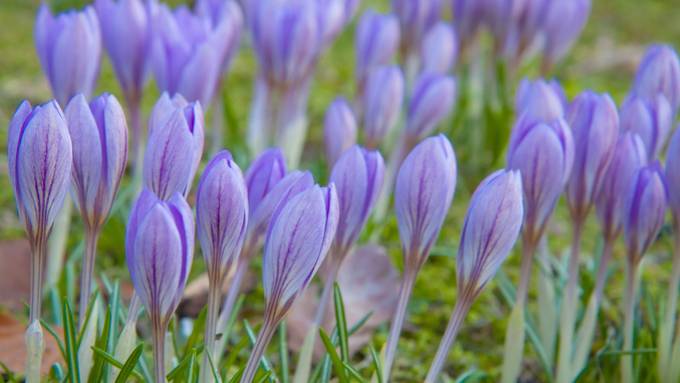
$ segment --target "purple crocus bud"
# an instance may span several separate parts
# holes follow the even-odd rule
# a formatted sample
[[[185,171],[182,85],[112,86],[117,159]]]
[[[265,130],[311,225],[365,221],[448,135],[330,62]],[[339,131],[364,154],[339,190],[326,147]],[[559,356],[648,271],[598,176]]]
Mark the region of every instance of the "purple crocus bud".
[[[248,219],[248,197],[244,180],[240,168],[233,160],[229,151],[223,150],[215,155],[207,166],[200,179],[196,195],[196,216],[198,236],[206,263],[207,269],[226,271],[237,257],[244,242]]]
[[[338,96],[328,108],[326,112],[324,124],[324,138],[328,165],[332,167],[343,152],[356,143],[357,139],[357,123],[350,105],[344,98]]]
[[[663,94],[659,93],[655,97],[648,100],[636,96],[632,96],[625,101],[620,110],[621,131],[629,131],[638,134],[645,144],[648,162],[656,158],[662,150],[671,131],[674,118],[671,107],[666,98]]]
[[[295,300],[309,283],[322,263],[329,249],[335,234],[338,223],[338,199],[334,185],[330,183],[328,187],[313,186],[282,203],[272,218],[265,241],[263,263],[263,281],[265,296],[267,303],[267,314],[279,320],[284,316]]]
[[[380,14],[368,9],[360,18],[356,31],[356,77],[361,89],[369,73],[374,69],[378,67],[390,64],[398,48],[400,35],[398,18],[391,14]]]
[[[323,45],[325,49],[331,44],[346,24],[348,20],[346,13],[346,5],[344,0],[316,0],[316,5],[318,22],[323,30]]]
[[[440,0],[392,0],[392,9],[399,20],[402,32],[401,46],[403,54],[411,54],[417,52],[424,37],[433,25],[440,19],[442,8]]]
[[[677,127],[670,141],[669,147],[666,156],[666,164],[665,175],[668,191],[668,201],[674,216],[676,223],[680,223],[680,128]]]
[[[536,121],[549,122],[564,117],[565,113],[565,105],[563,92],[558,82],[552,81],[548,82],[542,79],[533,80],[523,79],[520,83],[515,98],[515,109],[519,115],[531,122],[538,122]]]
[[[667,202],[667,192],[662,168],[657,160],[655,162],[639,169],[629,187],[628,196],[624,216],[624,236],[630,259],[634,264],[638,262],[648,248],[656,238],[663,224]]]
[[[190,207],[181,195],[176,193],[167,201],[162,201],[149,190],[144,189],[133,206],[129,219],[126,232],[126,261],[133,285],[138,296],[152,317],[157,316],[166,324],[174,312],[181,297],[189,274],[193,257],[194,241],[194,223]]]
[[[244,22],[244,17],[240,7],[234,0],[202,0],[195,3],[195,10],[197,14],[209,19],[213,28],[212,39],[216,46],[221,52],[221,70],[226,72],[238,48],[240,37]]]
[[[451,112],[455,98],[456,88],[454,77],[436,74],[426,73],[419,77],[416,83],[409,103],[407,120],[405,134],[409,136],[412,140],[417,140],[429,135],[444,118]]]
[[[664,95],[670,103],[674,114],[675,114],[680,106],[680,61],[676,52],[670,45],[652,45],[647,50],[638,68],[633,87],[633,93],[648,100],[654,99],[660,93]]]
[[[276,148],[270,148],[261,153],[251,164],[246,173],[245,178],[248,196],[248,201],[250,216],[261,202],[270,192],[274,187],[286,174],[286,169],[285,160],[280,149]]]
[[[204,125],[202,109],[198,103],[187,104],[181,97],[170,98],[164,93],[154,107],[149,124],[149,138],[144,158],[143,177],[144,185],[162,199],[167,199],[177,192],[186,195],[190,188],[202,155],[204,140]]]
[[[78,93],[82,93],[89,97],[94,87],[99,71],[101,48],[101,39],[99,25],[95,11],[91,6],[86,7],[81,11],[71,11],[55,16],[51,13],[48,5],[43,2],[38,13],[34,31],[36,47],[42,68],[49,82],[55,99],[62,105],[66,105],[71,97]]]
[[[120,181],[124,173],[127,157],[127,125],[122,107],[114,96],[104,93],[89,103],[82,94],[76,95],[69,103],[65,111],[65,115],[73,147],[73,159],[72,174],[74,198],[81,213],[86,227],[91,230],[98,230],[104,222],[108,215],[119,187]]]
[[[525,224],[524,233],[527,243],[536,245],[570,176],[574,155],[574,145],[571,132],[565,121],[560,118],[549,123],[538,123],[532,124],[525,119],[521,118],[513,130],[511,144],[508,153],[508,168],[519,171],[523,184],[525,211]]]
[[[377,148],[384,138],[388,133],[396,124],[400,113],[404,90],[404,80],[401,70],[396,66],[389,66],[375,69],[369,75],[367,79],[367,86],[363,97],[364,123],[364,131],[367,148]]]
[[[484,12],[484,2],[477,0],[451,0],[451,8],[452,8],[455,21],[453,25],[456,30],[456,34],[464,46],[469,44],[475,38],[483,20]]]
[[[270,224],[270,221],[278,206],[298,194],[314,185],[314,180],[311,174],[307,171],[294,171],[289,173],[274,185],[272,189],[255,206],[251,205],[251,212],[249,219],[248,235],[251,237],[258,237],[266,232],[267,228]]]
[[[126,100],[130,103],[139,102],[148,72],[148,53],[150,49],[152,40],[150,15],[148,9],[141,0],[96,0],[94,4],[101,28],[102,40],[110,58],[117,78],[123,90]]]
[[[603,181],[608,166],[613,155],[619,129],[619,120],[616,106],[610,97],[605,94],[598,94],[591,91],[586,91],[577,96],[571,104],[567,120],[572,130],[575,144],[575,156],[571,175],[567,187],[566,195],[570,211],[574,220],[583,222]]]
[[[39,240],[45,240],[57,214],[61,208],[69,186],[72,164],[72,145],[64,115],[56,101],[33,107],[25,100],[16,110],[10,122],[8,134],[8,164],[10,180],[14,191],[18,213],[33,245]]]
[[[426,73],[447,74],[455,64],[458,52],[458,44],[457,37],[453,28],[448,24],[444,22],[439,22],[432,27],[425,36],[423,40],[420,52],[421,60],[421,72]]]
[[[445,136],[440,134],[424,140],[415,147],[403,162],[398,172],[395,189],[395,207],[406,266],[417,272],[427,258],[430,249],[436,240],[453,198],[456,182],[457,169],[455,155],[450,142]]]
[[[551,64],[556,62],[564,56],[585,26],[589,16],[591,7],[591,0],[553,0],[545,2],[542,30],[544,39],[543,46],[543,53],[547,62]]]
[[[472,196],[462,231],[459,249],[457,255],[457,277],[458,291],[471,293],[472,297],[476,296],[496,273],[503,262],[508,256],[520,232],[524,211],[522,199],[522,180],[518,171],[498,170],[482,181]]]
[[[613,240],[620,234],[623,227],[623,216],[627,199],[627,194],[637,170],[647,162],[647,155],[643,141],[638,135],[632,132],[624,132],[618,139],[611,162],[608,168],[595,202],[596,210],[603,232],[604,239]]]
[[[384,178],[384,160],[378,151],[369,151],[355,145],[345,152],[333,167],[329,181],[336,186],[339,203],[339,222],[334,242],[340,256],[344,257],[357,239],[366,222],[371,211],[381,191]]]

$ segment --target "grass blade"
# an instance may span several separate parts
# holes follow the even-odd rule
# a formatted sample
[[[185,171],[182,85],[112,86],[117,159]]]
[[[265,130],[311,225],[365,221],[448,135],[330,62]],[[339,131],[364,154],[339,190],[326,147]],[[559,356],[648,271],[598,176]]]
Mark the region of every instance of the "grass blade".
[[[93,383],[102,382],[105,375],[105,359],[99,354],[93,354],[93,365],[88,379],[88,383]],[[111,306],[109,306],[106,311],[104,326],[102,333],[95,343],[95,348],[105,349],[109,342],[109,336],[110,332],[107,330],[110,326],[111,320]]]
[[[52,335],[56,342],[60,350],[62,356],[65,361],[66,359],[66,351],[64,345],[62,341],[52,327],[45,321],[41,319],[40,318],[40,322],[43,328],[44,328]]]
[[[109,354],[104,350],[96,347],[92,347],[95,354],[99,355],[109,364],[119,369],[123,368],[124,364],[119,361]],[[146,381],[142,375],[132,370],[132,376],[139,381]],[[137,347],[142,346],[141,344]]]
[[[130,356],[121,368],[121,370],[114,383],[123,383],[127,382],[135,367],[139,359],[142,354],[143,348],[143,344],[139,344],[133,351]]]
[[[335,311],[336,325],[340,348],[341,356],[343,362],[349,362],[349,351],[348,340],[347,325],[343,300],[339,285],[335,283],[333,292]]]
[[[68,300],[64,300],[63,305],[63,317],[66,358],[65,357],[68,367],[68,373],[67,377],[69,382],[74,383],[80,383],[80,377],[78,365],[78,350],[77,333],[72,312]]]
[[[360,375],[360,373],[346,362],[343,361],[342,363],[346,371],[348,371],[352,377],[356,380],[361,383],[365,383],[366,380]]]
[[[381,359],[372,344],[369,344],[369,350],[374,368],[374,372],[373,376],[377,376],[377,382],[379,383],[383,383],[383,376],[381,363]]]
[[[326,349],[340,382],[348,382],[344,366],[340,357],[337,353],[333,344],[330,338],[322,328],[319,331],[322,342]]]
[[[279,327],[279,355],[281,378],[281,383],[289,383],[289,374],[288,351],[286,329],[285,321],[282,321]]]
[[[268,379],[271,381],[279,381],[278,377],[274,373],[271,364],[264,354],[261,359],[260,363],[262,367],[265,372],[272,372],[271,377]],[[252,328],[247,320],[244,320],[244,326],[249,340],[252,347],[254,345],[256,340],[256,336]]]

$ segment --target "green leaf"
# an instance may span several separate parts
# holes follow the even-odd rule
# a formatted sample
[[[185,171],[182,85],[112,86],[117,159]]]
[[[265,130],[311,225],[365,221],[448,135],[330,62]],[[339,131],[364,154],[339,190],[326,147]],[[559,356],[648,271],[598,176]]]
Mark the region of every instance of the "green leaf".
[[[472,369],[465,372],[458,377],[455,381],[455,383],[467,383],[475,381],[478,381],[488,376],[487,375],[487,374],[483,372],[479,371],[475,369]]]
[[[207,306],[203,308],[194,322],[192,332],[189,337],[188,337],[182,354],[183,356],[190,352],[193,348],[197,348],[197,346],[203,342],[204,331],[207,313]]]
[[[92,348],[95,354],[100,355],[104,358],[107,363],[116,367],[122,370],[124,364],[117,360],[111,355],[106,352],[106,351],[93,346]],[[132,375],[136,379],[140,381],[145,381],[142,375],[132,370]],[[137,347],[144,346],[141,344]]]
[[[346,371],[348,371],[353,378],[361,383],[365,383],[365,379],[361,376],[359,372],[346,362],[342,361],[342,363]]]
[[[66,355],[66,351],[64,345],[62,341],[59,337],[58,335],[51,326],[51,325],[42,319],[40,319],[40,322],[43,328],[44,328],[52,335],[56,342],[60,350],[62,356],[65,361],[67,357]]]
[[[334,299],[336,325],[340,348],[342,361],[347,362],[349,361],[349,352],[347,328],[344,305],[342,295],[338,284],[335,282],[333,291]]]
[[[68,368],[68,381],[72,383],[79,383],[80,381],[79,374],[77,344],[77,332],[72,312],[68,300],[64,300],[63,305],[63,315],[64,331],[66,358],[65,358]]]
[[[281,383],[289,383],[289,374],[288,351],[286,331],[286,325],[284,320],[279,326],[279,332],[278,330],[279,338],[279,355],[281,378]]]
[[[245,366],[239,369],[229,381],[229,383],[235,383],[239,382],[244,371],[245,367]]]
[[[220,383],[221,381],[217,367],[216,367],[212,358],[209,353],[207,355],[213,377],[213,381],[216,383]]]
[[[377,378],[378,383],[383,383],[383,375],[382,371],[381,360],[373,345],[369,343],[369,350],[374,368],[374,372],[373,376],[376,376]]]
[[[142,353],[143,349],[143,344],[139,344],[132,352],[127,360],[121,368],[121,370],[114,383],[123,383],[127,382],[129,378],[133,373],[136,365]]]
[[[274,381],[278,380],[278,379],[272,369],[271,364],[264,354],[261,359],[260,364],[265,372],[272,372],[270,379],[270,381]],[[252,328],[247,320],[244,320],[244,325],[248,338],[250,342],[251,346],[255,344],[256,340],[256,336]]]
[[[348,382],[344,366],[340,357],[337,353],[333,344],[330,338],[322,328],[319,331],[322,342],[326,349],[340,382]]]
[[[187,375],[187,377],[186,381],[189,382],[193,382],[196,368],[196,351],[194,348],[191,353],[189,359]]]
[[[88,379],[88,383],[95,383],[103,381],[103,378],[105,370],[105,360],[103,356],[95,353],[93,356],[93,366]],[[102,349],[106,348],[109,340],[109,336],[110,332],[106,330],[110,327],[111,319],[111,306],[109,306],[106,311],[106,313],[103,330],[101,335],[96,341],[94,347]]]

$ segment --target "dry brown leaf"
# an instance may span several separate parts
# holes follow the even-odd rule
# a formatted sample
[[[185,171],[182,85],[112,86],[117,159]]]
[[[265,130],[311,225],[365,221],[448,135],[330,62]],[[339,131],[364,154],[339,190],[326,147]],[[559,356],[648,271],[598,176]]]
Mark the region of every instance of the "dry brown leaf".
[[[177,314],[181,317],[197,317],[200,312],[207,303],[208,290],[209,286],[209,282],[207,273],[201,273],[198,277],[188,284],[184,291],[184,295],[178,307]],[[241,286],[241,291],[245,293],[254,287],[255,281],[252,272],[247,271],[243,279]],[[222,287],[222,295],[227,293],[234,273],[230,273],[224,280]]]
[[[24,335],[27,326],[5,312],[0,314],[0,361],[12,371],[18,374],[22,374],[25,369],[26,349]],[[43,338],[45,346],[43,354],[41,370],[42,375],[48,374],[50,369],[53,364],[58,362],[63,364],[63,360],[56,340],[47,331],[43,329]],[[63,336],[63,332],[60,328],[54,327],[54,329],[61,338]]]
[[[28,302],[30,291],[30,282],[29,278],[30,270],[30,259],[31,255],[29,242],[24,239],[17,239],[0,242],[0,305],[8,308],[13,311],[21,310],[24,304]]]

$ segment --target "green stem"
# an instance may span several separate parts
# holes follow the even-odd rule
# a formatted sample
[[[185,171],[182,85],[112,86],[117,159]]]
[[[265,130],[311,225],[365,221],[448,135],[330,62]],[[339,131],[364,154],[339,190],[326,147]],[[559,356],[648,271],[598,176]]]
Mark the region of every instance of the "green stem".
[[[397,305],[391,325],[390,331],[386,346],[385,359],[383,365],[383,381],[388,382],[396,353],[397,346],[407,309],[408,304],[413,288],[417,272],[411,271],[404,274],[401,286]]]
[[[443,367],[450,349],[465,318],[469,309],[472,299],[468,296],[460,296],[457,301],[453,312],[447,325],[446,330],[438,348],[436,355],[427,375],[425,382],[428,383],[434,383],[436,380]]]
[[[219,303],[222,281],[222,274],[219,269],[219,265],[216,265],[209,274],[208,308],[205,327],[205,337],[204,341],[205,347],[203,355],[203,361],[201,367],[200,382],[213,382],[213,376],[209,358],[217,365],[218,361],[215,357],[216,335],[217,321],[218,317]]]
[[[637,281],[638,263],[634,263],[628,262],[626,270],[626,294],[624,297],[624,337],[623,352],[630,352],[634,346],[634,311],[636,303],[637,287]],[[624,383],[632,383],[634,380],[634,371],[633,367],[634,361],[633,355],[629,354],[625,354],[621,356],[621,381]],[[634,259],[638,257],[632,257],[628,259]]]
[[[272,337],[276,328],[277,323],[273,321],[270,315],[266,315],[264,322],[249,358],[240,382],[243,383],[250,383],[252,382],[257,371],[264,352]]]
[[[86,317],[92,285],[92,279],[95,261],[99,230],[95,228],[96,229],[87,229],[85,235],[85,251],[83,259],[81,274],[79,309],[79,327],[82,327]]]
[[[165,333],[167,328],[167,324],[164,324],[159,314],[151,313],[152,330],[153,352],[155,379],[156,383],[166,383],[165,362]]]

